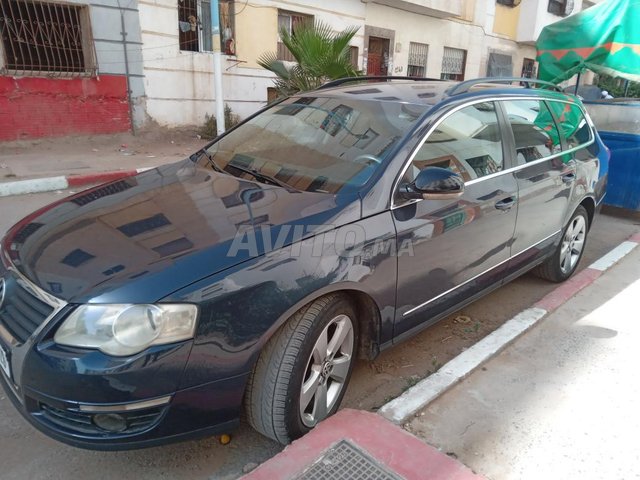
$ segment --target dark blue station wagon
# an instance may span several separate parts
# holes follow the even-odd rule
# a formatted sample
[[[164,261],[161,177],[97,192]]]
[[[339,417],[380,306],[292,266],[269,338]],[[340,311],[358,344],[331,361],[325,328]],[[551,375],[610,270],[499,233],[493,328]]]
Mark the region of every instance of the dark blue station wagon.
[[[43,208],[17,223],[2,240],[0,275],[0,380],[21,415],[45,434],[72,445],[94,449],[129,449],[229,431],[238,424],[242,410],[255,430],[282,443],[290,442],[336,411],[345,392],[356,357],[368,359],[529,270],[557,283],[570,277],[578,266],[595,213],[605,193],[609,155],[578,99],[527,79],[515,87],[487,79],[459,83],[388,78],[362,80],[344,79],[264,109],[186,160],[90,189]]]

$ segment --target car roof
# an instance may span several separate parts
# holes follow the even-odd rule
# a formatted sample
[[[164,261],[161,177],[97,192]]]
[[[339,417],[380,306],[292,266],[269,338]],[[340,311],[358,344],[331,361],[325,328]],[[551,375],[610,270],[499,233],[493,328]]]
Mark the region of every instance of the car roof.
[[[343,83],[333,86],[332,82],[312,92],[308,92],[302,96],[326,97],[388,102],[395,102],[426,105],[432,107],[445,101],[454,98],[462,100],[473,97],[528,96],[538,96],[551,99],[578,101],[576,97],[569,94],[542,88],[526,88],[519,85],[514,86],[496,83],[495,79],[481,79],[464,82],[445,81],[428,79],[427,80],[397,79],[391,77],[387,80],[380,80],[372,81],[365,78],[361,79],[348,79]]]

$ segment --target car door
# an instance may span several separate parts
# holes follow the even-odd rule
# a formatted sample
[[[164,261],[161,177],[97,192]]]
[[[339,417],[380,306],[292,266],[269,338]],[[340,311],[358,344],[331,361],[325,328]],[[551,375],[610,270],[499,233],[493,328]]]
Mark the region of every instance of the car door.
[[[554,117],[543,99],[518,99],[499,101],[510,127],[509,132],[512,136],[510,152],[511,161],[516,167],[513,174],[518,186],[518,215],[512,248],[514,259],[511,263],[510,270],[517,271],[545,256],[553,247],[558,235],[563,227],[572,190],[576,175],[575,161],[568,155],[562,153],[561,138]]]
[[[452,111],[435,127],[416,151],[399,182],[398,188],[414,180],[419,170],[432,166],[447,168],[461,175],[465,181],[465,192],[460,198],[445,200],[403,200],[400,193],[396,194],[392,211],[397,234],[398,269],[397,304],[394,332],[396,339],[431,323],[466,299],[501,281],[501,271],[510,257],[510,246],[516,222],[517,200],[517,184],[514,176],[504,171],[510,166],[505,159],[499,116],[494,102],[478,102]]]

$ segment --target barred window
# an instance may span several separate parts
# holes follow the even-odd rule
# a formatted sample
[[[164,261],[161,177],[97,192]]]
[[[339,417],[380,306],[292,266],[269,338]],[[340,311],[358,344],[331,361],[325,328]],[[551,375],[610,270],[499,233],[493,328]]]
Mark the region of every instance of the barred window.
[[[407,71],[407,75],[411,77],[426,77],[426,69],[428,50],[428,45],[414,42],[410,42]]]
[[[178,25],[180,49],[184,51],[209,52],[213,50],[212,35],[211,0],[178,0]],[[230,0],[219,0],[220,35],[221,51],[228,55],[235,55],[235,43],[234,2]]]
[[[0,33],[3,64],[2,72],[19,75],[30,74],[40,74],[53,75],[60,74],[71,75],[96,74],[96,65],[91,33],[88,6],[53,3],[45,1],[19,0],[0,0]]]
[[[441,79],[462,81],[464,79],[467,50],[445,47],[443,57]]]
[[[513,77],[513,71],[512,56],[510,55],[490,52],[487,67],[487,77]]]

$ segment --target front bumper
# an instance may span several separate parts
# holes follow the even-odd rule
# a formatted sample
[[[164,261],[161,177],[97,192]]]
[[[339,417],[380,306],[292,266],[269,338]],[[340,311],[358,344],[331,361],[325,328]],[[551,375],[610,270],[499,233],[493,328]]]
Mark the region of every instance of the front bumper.
[[[181,384],[192,346],[192,341],[153,347],[135,356],[119,358],[107,356],[99,352],[60,346],[52,340],[54,330],[73,307],[64,305],[49,312],[43,299],[36,301],[20,289],[24,286],[39,294],[37,285],[26,285],[28,281],[12,271],[0,269],[5,298],[0,306],[0,347],[2,351],[0,381],[15,406],[30,423],[50,437],[77,447],[107,450],[130,449],[145,447],[227,431],[237,425],[247,375],[240,375],[195,386]],[[114,431],[99,428],[95,415],[106,412],[118,414],[127,427]]]
[[[36,428],[48,436],[71,446],[93,450],[129,450],[149,447],[224,433],[236,428],[239,423],[239,411],[237,407],[241,403],[242,393],[246,380],[246,376],[240,376],[176,392],[169,403],[159,407],[137,410],[129,418],[135,421],[148,422],[132,432],[110,433],[100,430],[91,423],[91,414],[78,412],[79,403],[50,397],[28,389],[23,396],[4,374],[0,374],[0,381],[12,403],[25,419]],[[103,405],[109,407],[118,407],[113,405]]]

